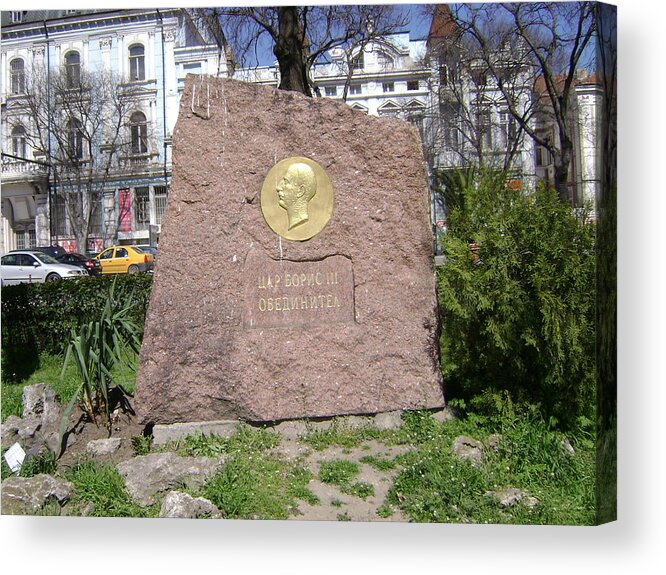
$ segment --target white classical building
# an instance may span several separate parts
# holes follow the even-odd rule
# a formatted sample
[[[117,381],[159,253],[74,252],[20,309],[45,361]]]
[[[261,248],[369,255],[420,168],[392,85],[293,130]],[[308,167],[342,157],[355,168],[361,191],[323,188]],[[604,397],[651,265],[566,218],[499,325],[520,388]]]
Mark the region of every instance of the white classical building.
[[[315,97],[324,97],[344,101],[354,109],[376,116],[393,116],[412,122],[421,132],[424,127],[424,118],[429,111],[431,99],[429,85],[430,70],[423,64],[427,42],[423,39],[412,39],[408,30],[389,35],[381,41],[370,42],[361,49],[353,50],[349,59],[342,48],[333,49],[329,54],[328,61],[314,66],[313,80],[317,90]],[[237,70],[234,74],[235,79],[277,87],[279,83],[279,69],[276,65]],[[352,71],[349,70],[348,60],[352,62]]]
[[[49,133],[40,147],[29,136],[39,131],[27,105],[30,74],[39,67],[54,75],[61,70],[75,79],[86,70],[93,73],[112,72],[120,78],[119,90],[131,90],[137,102],[121,120],[127,143],[126,150],[118,153],[102,183],[99,206],[90,206],[92,214],[86,249],[93,252],[114,243],[148,243],[157,240],[171,176],[171,137],[177,117],[180,96],[187,73],[228,76],[226,56],[210,34],[206,38],[194,23],[190,9],[144,10],[64,10],[3,12],[0,76],[3,138],[0,253],[19,248],[57,243],[72,251],[76,246],[76,236],[63,200],[66,183],[49,160],[54,156],[58,134]],[[408,32],[401,32],[354,53],[353,73],[349,74],[341,51],[332,51],[329,62],[316,66],[313,77],[321,96],[344,100],[352,107],[374,115],[394,115],[413,122],[421,131],[429,103],[428,72],[421,62],[425,49],[425,40],[411,40]],[[277,86],[279,79],[279,69],[275,66],[235,71],[234,78]],[[78,119],[72,118],[68,147],[75,149],[77,166],[91,161],[76,131]],[[99,152],[100,158],[112,145],[101,143]],[[114,114],[109,109],[109,122]]]
[[[86,248],[93,252],[113,243],[146,243],[158,232],[171,174],[171,139],[178,112],[178,103],[185,76],[189,73],[226,75],[226,61],[215,43],[202,37],[193,25],[187,11],[179,9],[147,10],[47,10],[2,12],[2,40],[0,74],[2,117],[2,233],[0,237],[0,253],[16,248],[58,243],[71,251],[76,247],[69,220],[58,206],[59,190],[66,183],[56,177],[45,149],[55,149],[59,133],[44,133],[39,147],[31,136],[40,130],[27,102],[31,74],[42,68],[47,76],[64,69],[73,88],[85,69],[94,75],[110,70],[119,80],[119,89],[133,91],[133,106],[121,120],[128,151],[117,156],[104,180],[101,205],[94,209]],[[79,162],[91,161],[86,150],[80,149]],[[71,146],[81,148],[80,137],[73,133]],[[114,122],[113,112],[108,110],[108,123]],[[79,120],[72,117],[73,126]]]
[[[526,190],[533,190],[538,181],[547,181],[554,185],[554,163],[546,147],[536,145],[534,140],[521,130],[509,109],[507,93],[513,101],[514,111],[526,118],[529,126],[543,139],[557,142],[559,137],[548,98],[544,98],[545,88],[542,78],[535,78],[535,71],[518,64],[526,59],[512,56],[511,50],[520,51],[518,44],[505,53],[495,53],[494,72],[503,76],[505,90],[500,90],[498,80],[483,61],[459,49],[459,32],[447,5],[441,4],[434,13],[429,35],[427,60],[432,67],[433,111],[430,128],[431,138],[430,143],[433,167],[442,171],[472,165],[485,165],[505,170],[510,178]],[[588,203],[593,206],[599,191],[602,157],[599,147],[603,92],[595,75],[583,69],[578,69],[570,116],[574,152],[569,170],[569,198],[574,209]],[[440,205],[436,217],[445,218],[445,207]]]

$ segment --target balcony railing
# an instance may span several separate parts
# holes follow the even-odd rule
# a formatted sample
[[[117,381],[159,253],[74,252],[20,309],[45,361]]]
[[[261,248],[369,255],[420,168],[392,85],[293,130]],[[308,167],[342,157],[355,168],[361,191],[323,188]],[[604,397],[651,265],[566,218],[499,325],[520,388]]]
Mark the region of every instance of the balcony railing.
[[[154,153],[147,153],[145,154],[135,154],[127,156],[121,156],[120,159],[121,163],[134,167],[146,166],[150,164],[153,158],[159,156]]]
[[[8,178],[24,176],[37,175],[39,176],[47,174],[47,167],[39,164],[25,161],[3,158],[2,163],[2,174],[3,178]]]

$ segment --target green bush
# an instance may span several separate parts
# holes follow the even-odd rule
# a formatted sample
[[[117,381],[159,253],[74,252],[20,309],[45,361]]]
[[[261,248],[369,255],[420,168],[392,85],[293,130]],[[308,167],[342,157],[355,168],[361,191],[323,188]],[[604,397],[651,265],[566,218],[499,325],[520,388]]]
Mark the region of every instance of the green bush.
[[[116,285],[115,280],[108,291],[106,302],[99,318],[86,324],[81,325],[79,330],[72,328],[68,346],[63,363],[62,375],[64,375],[70,361],[76,366],[80,379],[80,385],[70,400],[65,410],[61,427],[61,437],[70,411],[77,400],[90,419],[96,421],[97,414],[103,414],[110,433],[111,429],[111,412],[116,404],[124,405],[127,392],[117,381],[115,377],[119,367],[135,372],[135,362],[141,346],[140,328],[131,320],[132,308],[131,302],[119,300],[115,291]]]
[[[442,323],[441,349],[443,371],[453,397],[470,398],[486,390],[507,391],[517,400],[540,404],[546,417],[555,418],[566,427],[573,424],[579,415],[591,415],[594,400],[595,226],[585,222],[586,213],[576,213],[559,199],[555,190],[540,187],[531,195],[505,186],[505,175],[488,174],[472,178],[458,177],[456,189],[447,194],[455,199],[448,218],[449,229],[442,242],[447,264],[438,269],[438,293]]]
[[[152,285],[152,276],[148,274],[127,275],[127,276],[88,278],[72,281],[49,282],[42,284],[22,284],[2,288],[2,352],[3,374],[17,381],[23,381],[37,368],[40,354],[62,355],[67,347],[71,330],[98,319],[104,307],[111,282],[116,281],[115,293],[118,300],[131,306],[130,318],[142,332]]]

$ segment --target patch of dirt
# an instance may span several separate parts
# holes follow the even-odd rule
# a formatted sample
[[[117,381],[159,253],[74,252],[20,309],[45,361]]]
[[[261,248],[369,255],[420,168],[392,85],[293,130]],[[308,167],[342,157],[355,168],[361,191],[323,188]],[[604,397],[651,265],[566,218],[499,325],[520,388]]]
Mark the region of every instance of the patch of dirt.
[[[398,509],[392,508],[393,514],[383,518],[376,512],[384,503],[395,476],[399,470],[397,466],[392,470],[381,471],[369,464],[359,461],[367,456],[390,460],[410,450],[405,446],[390,446],[371,440],[356,448],[348,448],[332,447],[322,451],[312,451],[305,459],[304,463],[312,471],[314,478],[307,487],[319,498],[319,504],[313,505],[300,501],[297,515],[292,516],[291,519],[304,520],[391,521],[404,522],[408,520]],[[339,486],[320,482],[318,478],[320,463],[324,461],[340,460],[341,459],[356,462],[359,467],[359,473],[351,482],[364,482],[373,486],[374,494],[364,499],[356,496],[343,493]]]
[[[305,444],[292,434],[280,434],[280,444],[268,453],[288,461],[297,462],[311,470],[313,478],[307,487],[319,498],[319,504],[313,505],[297,499],[298,506],[290,520],[364,521],[396,521],[403,522],[409,520],[396,508],[390,508],[392,513],[386,517],[378,516],[378,511],[383,505],[394,478],[400,469],[398,465],[388,470],[379,470],[368,463],[359,461],[368,455],[383,460],[390,460],[410,450],[409,446],[389,446],[374,440],[369,440],[356,448],[331,447],[321,451],[317,451]],[[94,461],[115,465],[136,456],[132,443],[132,438],[146,434],[146,427],[135,422],[136,418],[126,413],[120,413],[114,417],[110,436],[106,426],[87,421],[80,411],[75,410],[71,417],[66,449],[58,464],[60,468],[70,466],[85,457],[93,457],[87,453],[87,446],[90,441],[109,438],[121,438],[120,448],[109,455],[95,455]],[[339,486],[321,482],[318,477],[321,462],[341,459],[356,462],[359,467],[359,472],[350,483],[363,482],[373,486],[374,494],[364,498],[344,493]]]
[[[144,434],[145,426],[136,423],[136,418],[127,413],[119,413],[114,415],[112,419],[111,433],[101,417],[97,424],[88,420],[83,412],[75,408],[69,420],[68,432],[66,436],[66,449],[58,462],[59,466],[71,466],[84,457],[88,455],[86,450],[89,442],[94,440],[112,438],[121,438],[120,448],[109,455],[96,455],[93,459],[101,463],[115,464],[134,457],[135,453],[132,444],[132,438]]]

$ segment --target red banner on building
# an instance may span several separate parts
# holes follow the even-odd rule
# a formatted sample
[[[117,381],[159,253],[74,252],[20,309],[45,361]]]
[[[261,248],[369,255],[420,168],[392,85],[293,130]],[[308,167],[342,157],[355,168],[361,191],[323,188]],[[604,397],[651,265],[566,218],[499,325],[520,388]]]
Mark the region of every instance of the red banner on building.
[[[119,208],[118,219],[118,230],[121,232],[130,232],[132,228],[131,197],[130,190],[128,187],[123,189],[118,189],[118,204]]]

